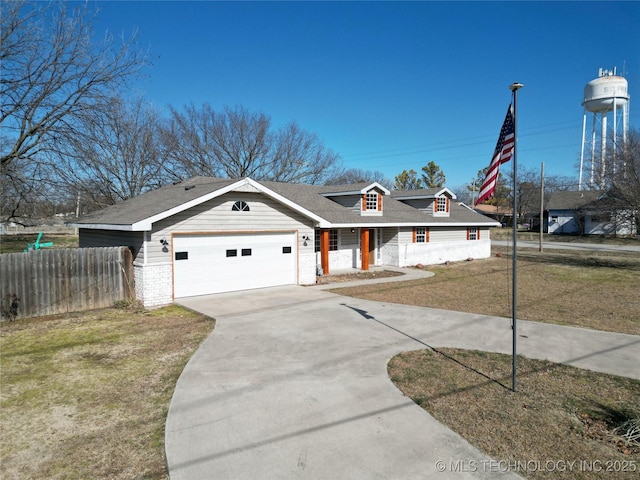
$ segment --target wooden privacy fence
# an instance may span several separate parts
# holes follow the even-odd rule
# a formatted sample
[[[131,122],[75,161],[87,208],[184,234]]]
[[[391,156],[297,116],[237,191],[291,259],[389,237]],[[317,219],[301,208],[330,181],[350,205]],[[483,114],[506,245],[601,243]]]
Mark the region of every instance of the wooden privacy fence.
[[[0,302],[2,302],[3,320],[11,317],[20,318],[87,310],[112,306],[116,301],[134,299],[132,254],[127,247],[101,247],[93,248],[44,249],[22,253],[0,254]],[[11,303],[17,299],[17,310],[11,311]]]

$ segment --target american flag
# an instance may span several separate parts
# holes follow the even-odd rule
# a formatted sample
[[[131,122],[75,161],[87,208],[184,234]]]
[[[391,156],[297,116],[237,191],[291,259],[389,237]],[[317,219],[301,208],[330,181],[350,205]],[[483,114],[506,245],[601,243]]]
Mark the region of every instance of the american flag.
[[[494,196],[499,173],[499,169],[500,165],[511,160],[514,151],[515,139],[515,132],[513,112],[513,106],[510,104],[503,124],[498,141],[484,181],[480,190],[479,198],[476,202],[477,205]]]

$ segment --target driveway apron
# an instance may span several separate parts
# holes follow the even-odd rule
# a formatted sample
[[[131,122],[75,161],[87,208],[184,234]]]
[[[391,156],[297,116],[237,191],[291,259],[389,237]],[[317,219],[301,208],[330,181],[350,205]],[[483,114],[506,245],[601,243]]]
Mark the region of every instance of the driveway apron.
[[[166,452],[171,479],[402,479],[520,478],[505,462],[491,459],[440,423],[394,387],[385,370],[389,358],[402,351],[448,346],[511,353],[511,331],[508,319],[362,300],[329,293],[314,287],[279,287],[268,289],[181,299],[181,304],[217,319],[215,330],[203,343],[181,374],[169,409],[166,426]],[[519,321],[519,354],[639,378],[640,337]]]

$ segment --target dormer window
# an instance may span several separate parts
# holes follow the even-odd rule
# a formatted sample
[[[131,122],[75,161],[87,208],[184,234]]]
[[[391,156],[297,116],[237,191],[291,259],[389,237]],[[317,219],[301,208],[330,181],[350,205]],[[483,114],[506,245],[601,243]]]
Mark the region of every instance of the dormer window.
[[[448,212],[449,203],[449,199],[446,197],[437,197],[436,200],[434,207],[435,207],[435,212],[439,212],[444,213]]]
[[[362,212],[371,214],[372,213],[382,213],[382,195],[374,191],[366,192],[362,197]]]
[[[373,210],[377,211],[378,209],[378,194],[375,192],[370,192],[366,194],[366,210]]]
[[[232,211],[248,212],[250,209],[248,205],[245,201],[237,201],[233,204],[232,209]]]

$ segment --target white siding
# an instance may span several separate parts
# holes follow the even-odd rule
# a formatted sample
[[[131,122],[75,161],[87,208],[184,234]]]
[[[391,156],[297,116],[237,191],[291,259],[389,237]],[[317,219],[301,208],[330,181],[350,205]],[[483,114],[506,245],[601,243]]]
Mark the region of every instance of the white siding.
[[[603,214],[595,216],[595,218],[590,215],[585,215],[585,233],[591,235],[631,235],[635,234],[633,218],[627,218],[621,213],[612,215],[609,219],[609,215]]]
[[[147,259],[148,263],[171,261],[171,249],[167,252],[162,252],[161,238],[170,241],[172,232],[196,232],[200,233],[211,232],[259,232],[291,230],[298,230],[298,252],[305,258],[312,254],[314,246],[312,241],[308,242],[307,247],[303,245],[302,236],[308,236],[313,239],[313,222],[308,219],[264,195],[257,193],[232,192],[219,198],[213,199],[198,206],[170,217],[154,224],[148,248]],[[246,212],[232,211],[232,206],[237,201],[244,201],[249,205],[250,211]]]
[[[589,235],[601,235],[605,234],[626,235],[636,234],[633,222],[633,216],[626,215],[622,212],[612,216],[606,213],[595,214],[585,213],[583,219],[584,223],[583,227],[585,231],[581,232],[579,222],[576,218],[578,212],[574,210],[550,210],[547,225],[549,234],[574,234],[583,233]]]
[[[356,228],[352,234],[351,229],[338,229],[338,250],[329,252],[329,270],[330,274],[341,270],[346,270],[354,268],[359,268],[360,264],[359,255],[359,239],[360,231]],[[318,257],[318,265],[320,264],[319,255]]]
[[[81,244],[95,246],[121,245],[134,246],[137,255],[135,266],[136,295],[147,307],[167,304],[173,302],[172,247],[172,233],[241,232],[249,233],[266,232],[297,231],[298,245],[298,269],[297,276],[299,284],[314,284],[316,280],[315,259],[313,237],[314,233],[312,221],[283,205],[260,193],[248,192],[232,192],[155,223],[151,232],[81,231]],[[246,212],[232,211],[232,206],[237,201],[246,201],[251,211]],[[311,238],[305,247],[303,239],[305,235]],[[161,240],[169,242],[164,252]],[[143,252],[146,245],[146,264]],[[148,241],[144,243],[145,234]]]
[[[579,226],[575,218],[573,211],[567,210],[549,210],[548,233],[553,234],[571,234],[579,232]],[[555,217],[555,221],[551,219]]]
[[[413,229],[408,228],[400,229],[399,238],[399,251],[398,266],[412,266],[420,263],[425,265],[440,264],[450,261],[462,261],[470,258],[477,259],[490,257],[491,253],[490,233],[488,228],[480,230],[480,240],[466,240],[466,228],[438,228],[430,227],[430,241],[426,243],[413,243]]]
[[[392,228],[381,228],[381,243],[380,247],[381,253],[380,258],[383,265],[399,266],[399,250],[398,246],[399,236],[399,230],[396,226]]]

